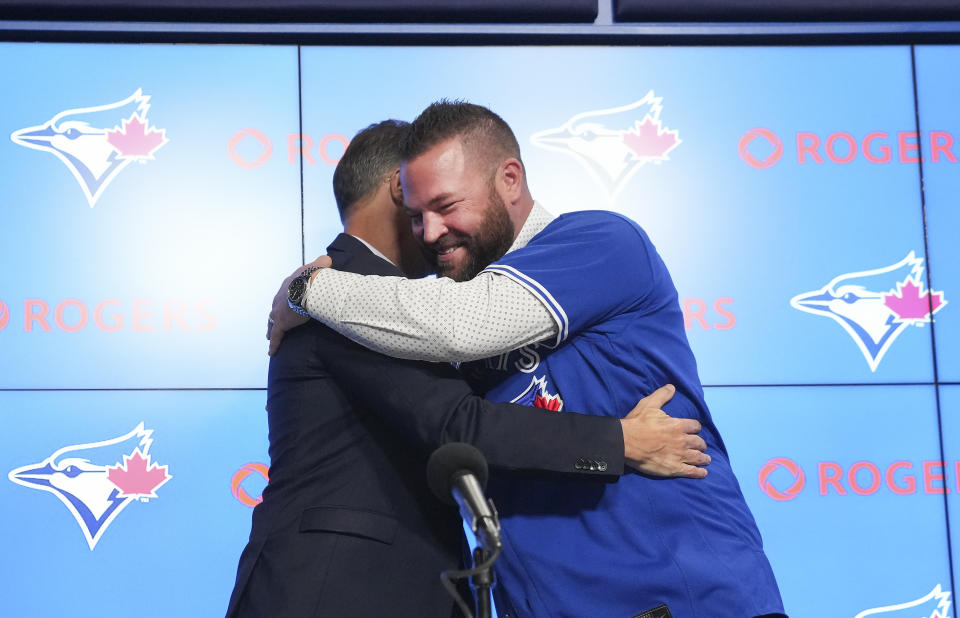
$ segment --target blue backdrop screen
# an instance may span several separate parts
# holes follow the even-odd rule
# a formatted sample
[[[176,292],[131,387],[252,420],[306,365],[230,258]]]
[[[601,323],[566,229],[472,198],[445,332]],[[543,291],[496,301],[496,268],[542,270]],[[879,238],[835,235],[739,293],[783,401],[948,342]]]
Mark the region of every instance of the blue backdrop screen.
[[[955,197],[960,191],[960,121],[956,113],[960,49],[949,47],[351,47],[36,44],[0,43],[0,83],[17,85],[0,103],[0,199],[5,220],[0,237],[0,408],[7,431],[0,437],[5,577],[10,615],[102,615],[105,605],[136,607],[146,616],[223,614],[254,506],[267,478],[265,321],[274,291],[296,266],[321,254],[341,227],[330,188],[334,166],[354,133],[383,118],[411,119],[432,100],[458,97],[489,106],[504,117],[517,134],[534,197],[553,212],[606,208],[631,216],[647,230],[672,272],[709,401],[761,530],[790,615],[818,617],[827,598],[841,617],[868,615],[916,601],[916,616],[952,616],[951,530],[959,530],[960,330],[951,305],[960,280]],[[111,484],[79,490],[42,477],[38,470],[72,463]],[[41,594],[36,577],[53,563],[60,574]],[[123,488],[123,499],[104,498],[112,486]]]

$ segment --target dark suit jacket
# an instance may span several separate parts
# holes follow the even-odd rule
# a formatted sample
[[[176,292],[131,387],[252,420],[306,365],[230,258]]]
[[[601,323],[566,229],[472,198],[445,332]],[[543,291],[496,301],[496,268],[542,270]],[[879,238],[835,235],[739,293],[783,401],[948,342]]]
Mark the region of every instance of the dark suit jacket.
[[[623,470],[623,438],[618,420],[488,402],[475,394],[450,365],[393,359],[368,350],[313,321],[288,333],[269,366],[268,405],[270,472],[262,503],[255,508],[250,539],[240,558],[237,579],[227,613],[228,617],[347,617],[386,616],[451,617],[454,602],[440,584],[439,572],[459,566],[461,522],[455,509],[441,504],[426,487],[425,462],[431,451],[443,443],[462,440],[480,448],[493,468],[530,469],[579,475],[570,482],[597,482],[596,477],[616,478]],[[352,236],[342,234],[327,248],[336,269],[368,274],[399,275],[399,271]],[[606,473],[575,470],[576,463],[581,457],[607,461]]]

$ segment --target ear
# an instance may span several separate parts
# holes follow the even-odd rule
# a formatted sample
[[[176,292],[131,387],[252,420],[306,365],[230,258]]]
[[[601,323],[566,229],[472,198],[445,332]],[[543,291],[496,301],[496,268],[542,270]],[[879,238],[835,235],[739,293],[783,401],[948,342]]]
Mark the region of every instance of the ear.
[[[400,171],[398,167],[389,178],[390,195],[396,206],[401,207],[403,204],[403,198],[402,187],[400,179]]]
[[[525,182],[523,166],[518,159],[511,157],[502,162],[498,171],[498,183],[502,192],[502,196],[507,203],[515,202],[521,196]]]

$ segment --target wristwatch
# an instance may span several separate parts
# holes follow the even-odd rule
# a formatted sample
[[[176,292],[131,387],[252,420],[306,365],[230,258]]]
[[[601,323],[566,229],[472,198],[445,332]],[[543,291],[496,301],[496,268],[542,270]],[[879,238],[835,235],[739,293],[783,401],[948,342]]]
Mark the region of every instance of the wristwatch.
[[[318,265],[306,269],[296,277],[292,279],[288,287],[288,304],[291,309],[298,314],[304,317],[309,317],[309,314],[304,310],[302,305],[309,283],[310,278],[313,273],[321,269]]]

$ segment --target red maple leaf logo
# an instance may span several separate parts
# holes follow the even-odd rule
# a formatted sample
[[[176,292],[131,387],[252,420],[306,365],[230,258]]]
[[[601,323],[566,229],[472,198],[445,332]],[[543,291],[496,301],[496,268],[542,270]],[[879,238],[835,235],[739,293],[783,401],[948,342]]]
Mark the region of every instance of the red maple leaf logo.
[[[155,462],[151,464],[149,455],[144,456],[138,447],[132,455],[124,455],[122,464],[112,467],[108,467],[108,478],[120,491],[120,497],[132,497],[145,498],[156,497],[155,490],[166,482],[172,477],[167,473],[168,465],[159,466]]]
[[[558,411],[562,410],[563,402],[559,395],[546,395],[542,392],[537,394],[532,405],[535,407],[541,408],[552,411]]]
[[[922,283],[918,284],[912,277],[908,277],[903,283],[897,283],[897,291],[883,296],[884,304],[898,316],[897,321],[915,320],[920,321],[929,321],[929,316],[945,304],[942,292],[923,292]]]
[[[165,136],[165,129],[157,130],[148,126],[146,119],[142,119],[135,112],[129,119],[121,121],[123,126],[107,133],[107,140],[120,154],[120,158],[153,158],[153,152],[163,145],[168,141]]]
[[[660,122],[647,115],[642,122],[637,122],[634,128],[624,133],[623,142],[634,154],[638,158],[646,158],[665,159],[667,153],[679,144],[678,131],[669,130],[662,127]]]

